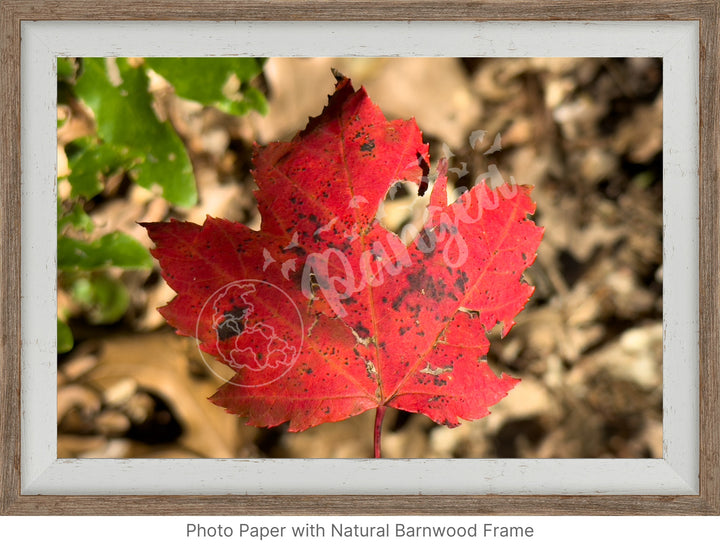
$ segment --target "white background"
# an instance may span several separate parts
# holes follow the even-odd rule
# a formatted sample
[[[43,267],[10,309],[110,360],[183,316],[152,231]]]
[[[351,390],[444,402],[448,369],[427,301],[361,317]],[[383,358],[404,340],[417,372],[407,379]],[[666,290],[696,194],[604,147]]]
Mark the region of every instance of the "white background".
[[[714,550],[718,545],[720,518],[715,517],[396,517],[188,517],[42,517],[0,518],[0,547],[9,550],[32,550],[36,546],[45,546],[54,552],[100,551],[104,552],[164,550],[175,552],[192,551],[290,550],[294,552],[343,551],[435,551],[441,546],[456,552],[539,550],[586,552],[599,551],[608,552],[608,548],[626,552],[653,552],[687,550]],[[259,526],[286,526],[285,534],[291,533],[290,526],[318,523],[326,527],[328,536],[331,523],[373,525],[402,523],[406,525],[466,525],[477,523],[480,536],[484,524],[533,527],[535,536],[528,538],[404,538],[269,538],[262,540],[237,537],[240,523]],[[228,538],[187,538],[186,531],[188,523],[231,526],[235,536]]]

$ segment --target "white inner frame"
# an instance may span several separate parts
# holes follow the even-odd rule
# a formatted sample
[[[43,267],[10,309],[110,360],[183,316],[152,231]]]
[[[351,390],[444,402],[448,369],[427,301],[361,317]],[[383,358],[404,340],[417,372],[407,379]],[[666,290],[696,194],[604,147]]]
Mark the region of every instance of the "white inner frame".
[[[638,494],[691,495],[699,493],[699,357],[698,136],[699,28],[695,22],[61,22],[22,22],[22,127],[21,138],[22,166],[22,395],[21,478],[23,494],[521,494]],[[385,56],[568,57],[663,57],[664,102],[663,125],[664,170],[663,203],[664,346],[663,369],[663,459],[480,459],[446,460],[170,459],[57,459],[56,389],[56,57],[157,56]]]

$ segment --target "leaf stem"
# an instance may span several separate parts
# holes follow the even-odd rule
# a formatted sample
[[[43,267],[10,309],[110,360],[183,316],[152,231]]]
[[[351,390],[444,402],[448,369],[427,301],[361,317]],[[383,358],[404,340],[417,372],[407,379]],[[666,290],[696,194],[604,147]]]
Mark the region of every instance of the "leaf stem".
[[[381,458],[381,436],[383,419],[385,414],[386,408],[385,406],[378,406],[376,410],[375,424],[374,431],[374,458]]]

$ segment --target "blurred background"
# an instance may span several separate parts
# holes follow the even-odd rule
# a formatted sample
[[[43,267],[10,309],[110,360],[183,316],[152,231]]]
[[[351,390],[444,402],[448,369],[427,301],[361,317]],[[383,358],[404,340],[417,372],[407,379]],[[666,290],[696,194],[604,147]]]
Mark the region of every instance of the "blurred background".
[[[206,400],[222,382],[203,362],[193,339],[176,336],[156,310],[174,297],[147,251],[152,245],[138,222],[178,219],[201,223],[207,215],[230,219],[257,229],[261,225],[252,193],[251,144],[290,139],[322,110],[334,88],[333,67],[363,86],[388,118],[415,118],[431,150],[431,175],[440,156],[449,157],[451,186],[468,189],[480,178],[534,185],[535,221],[546,229],[536,262],[525,276],[537,289],[506,339],[493,332],[489,360],[492,367],[523,381],[483,419],[452,429],[436,425],[424,416],[389,410],[384,423],[383,456],[393,458],[627,458],[662,457],[662,65],[660,59],[546,58],[363,58],[333,59],[274,58],[265,60],[186,60],[154,59],[58,59],[58,456],[94,458],[156,457],[169,458],[281,457],[344,458],[372,456],[373,412],[292,435],[283,427],[255,429]],[[394,231],[421,215],[424,204],[409,187],[385,201],[383,223]]]

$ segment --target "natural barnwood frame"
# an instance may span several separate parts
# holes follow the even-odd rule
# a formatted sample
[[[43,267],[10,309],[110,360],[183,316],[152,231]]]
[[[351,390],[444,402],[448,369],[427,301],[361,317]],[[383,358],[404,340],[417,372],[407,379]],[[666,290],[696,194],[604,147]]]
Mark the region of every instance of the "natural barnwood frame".
[[[312,1],[232,1],[150,2],[131,0],[116,4],[105,0],[52,2],[25,0],[4,0],[0,8],[1,59],[3,68],[0,85],[3,107],[0,117],[0,245],[0,295],[2,332],[0,342],[0,513],[7,514],[253,514],[504,514],[715,514],[720,514],[720,393],[719,256],[720,240],[719,201],[720,109],[715,101],[720,95],[718,44],[720,9],[719,0],[695,1],[528,2],[470,1],[422,2],[365,0],[328,2]],[[31,20],[176,20],[180,21],[223,20],[373,20],[574,21],[671,20],[698,21],[700,30],[700,221],[699,244],[700,252],[700,490],[698,495],[680,496],[316,496],[24,496],[20,490],[20,342],[20,138],[20,23]]]

